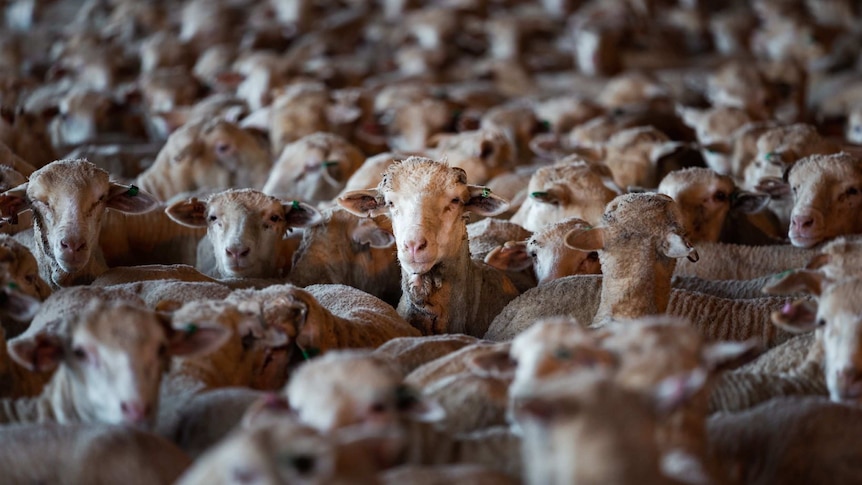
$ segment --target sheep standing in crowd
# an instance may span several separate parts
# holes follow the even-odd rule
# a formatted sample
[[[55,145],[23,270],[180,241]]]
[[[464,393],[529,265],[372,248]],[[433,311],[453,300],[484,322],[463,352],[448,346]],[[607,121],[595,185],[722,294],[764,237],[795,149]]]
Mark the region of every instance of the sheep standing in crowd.
[[[858,353],[862,256],[860,200],[862,8],[851,0],[672,2],[637,0],[452,0],[448,1],[188,0],[173,3],[126,0],[6,0],[0,9],[0,483],[503,483],[658,484],[859,483],[854,427],[862,388]]]

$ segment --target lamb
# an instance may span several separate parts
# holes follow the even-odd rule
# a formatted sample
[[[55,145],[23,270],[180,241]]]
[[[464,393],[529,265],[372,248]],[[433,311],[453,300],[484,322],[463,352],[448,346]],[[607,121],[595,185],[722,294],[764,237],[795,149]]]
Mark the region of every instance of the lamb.
[[[178,223],[190,227],[206,227],[207,235],[198,245],[197,267],[206,274],[218,278],[275,278],[285,276],[288,272],[295,247],[287,236],[292,228],[309,226],[318,223],[322,215],[314,208],[300,201],[286,202],[253,189],[225,190],[212,195],[203,202],[195,198],[177,202],[164,209],[168,216]]]
[[[670,281],[675,265],[675,259],[685,257],[693,261],[699,260],[697,252],[686,239],[679,208],[670,197],[652,194],[627,194],[616,198],[609,203],[602,217],[602,226],[583,231],[573,231],[566,236],[566,243],[571,247],[585,251],[598,251],[603,274],[602,283],[601,302],[592,324],[599,326],[613,320],[624,319],[665,312],[670,294]]]
[[[224,119],[207,119],[187,123],[171,134],[153,164],[136,178],[134,184],[155,196],[158,200],[166,201],[178,194],[200,190],[215,191],[236,187],[262,188],[272,166],[269,150],[249,132]]]
[[[740,190],[729,176],[720,175],[711,169],[695,167],[685,169],[674,171],[667,174],[658,185],[657,192],[672,197],[680,207],[685,220],[685,226],[688,237],[693,244],[704,242],[737,242],[743,244],[762,244],[780,241],[769,236],[781,234],[777,225],[768,232],[758,228],[746,217],[765,209],[770,199],[768,195]]]
[[[531,177],[527,190],[529,196],[510,220],[530,231],[535,232],[548,224],[572,217],[578,217],[592,224],[598,223],[606,205],[615,197],[621,194],[621,190],[613,184],[609,168],[602,165],[589,164],[577,159],[566,158],[552,166],[539,168]]]
[[[794,246],[808,248],[841,235],[862,233],[862,219],[857,214],[859,206],[862,205],[862,164],[857,158],[843,152],[835,155],[813,155],[799,160],[790,170],[787,176],[787,182],[791,189],[793,202],[790,218],[789,238]]]
[[[108,173],[83,160],[64,160],[54,162],[33,173],[28,182],[0,194],[0,214],[14,221],[18,213],[28,208],[33,211],[33,231],[32,242],[28,245],[40,264],[40,276],[55,288],[75,284],[88,283],[107,269],[98,242],[99,233],[105,212],[109,209],[131,214],[146,212],[154,208],[158,202],[150,195],[133,186],[128,186],[108,181]]]
[[[0,466],[3,470],[4,480],[10,483],[122,483],[131,485],[172,484],[191,463],[190,458],[169,441],[133,427],[89,424],[50,424],[5,426],[0,429]],[[33,462],[35,456],[39,456],[39,465]]]
[[[9,346],[10,355],[19,364],[32,371],[43,372],[58,369],[39,396],[32,398],[0,401],[0,422],[110,423],[149,426],[155,417],[159,384],[169,357],[209,351],[221,344],[228,335],[226,331],[218,327],[199,326],[195,323],[182,330],[176,330],[164,324],[156,313],[126,303],[106,304],[96,301],[69,323],[69,332],[62,336],[44,332],[27,339],[18,339]]]
[[[264,193],[287,199],[298,199],[313,203],[329,201],[340,193],[349,178],[363,164],[364,156],[360,151],[346,140],[336,134],[318,132],[306,136],[286,146],[272,168],[262,189]]]
[[[400,268],[392,247],[395,243],[390,219],[382,215],[371,218],[361,218],[339,207],[323,210],[320,222],[304,229],[299,246],[294,253],[288,280],[294,284],[303,287],[315,284],[345,284],[373,295],[396,307],[401,296]]]
[[[496,270],[470,259],[464,215],[468,211],[484,216],[492,216],[506,209],[507,203],[485,188],[467,184],[467,172],[427,158],[411,157],[388,168],[378,188],[344,194],[338,200],[339,204],[360,216],[388,213],[391,218],[402,272],[402,297],[398,308],[399,314],[424,334],[465,333],[474,336],[483,336],[493,316],[518,293],[510,280]]]

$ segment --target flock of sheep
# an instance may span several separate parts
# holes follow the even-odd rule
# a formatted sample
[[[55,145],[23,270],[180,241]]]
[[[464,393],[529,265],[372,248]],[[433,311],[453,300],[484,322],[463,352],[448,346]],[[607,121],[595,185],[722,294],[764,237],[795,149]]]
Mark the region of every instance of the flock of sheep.
[[[0,389],[0,483],[261,484],[845,484],[862,483],[862,279],[862,159],[862,31],[862,7],[854,0],[379,0],[159,0],[0,0]]]

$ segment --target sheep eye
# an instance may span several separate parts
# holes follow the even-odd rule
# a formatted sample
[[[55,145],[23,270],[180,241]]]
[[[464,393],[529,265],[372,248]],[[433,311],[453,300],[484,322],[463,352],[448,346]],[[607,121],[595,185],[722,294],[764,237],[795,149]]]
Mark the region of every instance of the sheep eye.
[[[559,348],[554,351],[554,357],[558,359],[565,360],[571,359],[572,357],[572,352],[565,348]]]
[[[85,350],[83,348],[79,347],[75,347],[73,350],[73,355],[76,359],[80,360],[84,360],[87,358],[87,354]]]
[[[451,203],[455,204],[459,204],[461,203],[461,199],[457,198],[453,198],[451,201]]]
[[[217,143],[215,147],[215,151],[220,154],[224,154],[230,151],[231,147],[230,144],[224,143]]]
[[[717,201],[722,201],[722,202],[727,200],[727,194],[721,191],[720,191],[716,193],[714,197]]]
[[[852,187],[846,191],[847,195],[857,195],[859,192],[858,188]]]
[[[592,261],[597,261],[599,258],[599,256],[597,252],[595,251],[593,251],[588,254],[587,258]]]
[[[272,215],[269,219],[271,222],[276,223],[280,221],[280,216],[276,215]]]
[[[386,411],[386,406],[382,403],[377,402],[377,403],[372,404],[370,408],[371,413],[376,414],[380,414]]]
[[[313,457],[306,455],[299,455],[291,458],[291,463],[296,470],[301,474],[306,474],[310,472],[314,469],[315,464],[315,460]]]
[[[158,350],[158,353],[159,357],[163,357],[167,355],[168,349],[166,345],[165,344],[161,344]]]
[[[823,327],[827,324],[826,323],[825,319],[821,318],[822,319],[817,320],[816,325],[819,327]]]
[[[208,218],[209,221],[212,222],[217,220],[217,216],[213,215],[210,215]]]

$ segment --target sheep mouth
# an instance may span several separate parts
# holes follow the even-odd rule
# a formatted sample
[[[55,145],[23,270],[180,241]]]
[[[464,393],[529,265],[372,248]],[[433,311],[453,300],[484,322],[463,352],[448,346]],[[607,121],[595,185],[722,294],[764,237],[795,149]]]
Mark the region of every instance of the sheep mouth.
[[[789,234],[789,238],[793,246],[804,248],[809,248],[817,244],[823,240],[823,235],[809,236],[804,236],[791,233]]]

